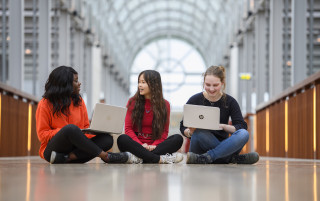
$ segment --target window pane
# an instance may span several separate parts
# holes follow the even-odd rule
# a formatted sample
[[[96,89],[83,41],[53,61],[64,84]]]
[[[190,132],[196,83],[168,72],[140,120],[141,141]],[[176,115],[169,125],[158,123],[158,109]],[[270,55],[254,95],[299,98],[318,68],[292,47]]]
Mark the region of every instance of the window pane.
[[[157,70],[161,75],[165,99],[169,101],[173,110],[181,110],[186,101],[194,94],[200,92],[202,89],[202,74],[205,70],[204,60],[194,47],[184,41],[176,39],[159,39],[148,44],[138,53],[134,61],[134,63],[131,69],[131,84],[130,91],[133,96],[137,89],[137,78],[140,72],[144,70],[151,69]]]

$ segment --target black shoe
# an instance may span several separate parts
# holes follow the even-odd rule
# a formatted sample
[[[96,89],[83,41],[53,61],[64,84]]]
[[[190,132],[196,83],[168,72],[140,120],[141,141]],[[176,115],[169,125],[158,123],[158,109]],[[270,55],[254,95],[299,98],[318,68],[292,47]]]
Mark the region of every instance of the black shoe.
[[[251,152],[249,153],[236,155],[232,157],[231,162],[231,163],[242,164],[253,164],[259,161],[259,154],[256,152]]]
[[[62,153],[58,153],[54,151],[51,152],[50,163],[53,164],[62,164],[67,162],[68,155],[66,155]]]
[[[108,154],[106,162],[109,163],[126,163],[128,160],[128,154],[126,152],[114,153],[109,153],[108,151]]]
[[[211,157],[207,154],[197,154],[190,152],[188,152],[187,155],[187,159],[186,163],[189,164],[208,164],[212,163],[212,161]]]

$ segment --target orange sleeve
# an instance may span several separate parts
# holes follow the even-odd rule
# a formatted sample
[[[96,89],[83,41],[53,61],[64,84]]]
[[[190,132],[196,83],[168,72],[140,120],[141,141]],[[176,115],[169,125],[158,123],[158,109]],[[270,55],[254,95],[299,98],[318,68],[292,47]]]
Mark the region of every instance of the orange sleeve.
[[[44,100],[43,100],[39,102],[36,113],[36,128],[39,141],[40,139],[41,144],[47,144],[49,141],[61,128],[52,129],[50,125],[51,118],[52,112],[51,112],[49,107]]]
[[[83,124],[84,128],[88,128],[90,125],[88,117],[87,109],[85,103],[83,99],[82,98],[82,102],[81,105],[83,109],[82,108],[83,115],[82,113],[83,120]]]
[[[167,112],[167,122],[166,122],[164,130],[160,139],[155,140],[152,144],[152,145],[156,145],[156,146],[158,145],[167,139],[169,130],[170,116],[170,103],[168,101],[164,101],[166,102]]]
[[[89,122],[87,109],[85,103],[83,99],[82,98],[82,102],[81,104],[82,110],[83,124],[83,128],[89,128],[90,124]],[[90,134],[86,134],[85,133],[86,137],[91,138],[95,136],[95,135]]]

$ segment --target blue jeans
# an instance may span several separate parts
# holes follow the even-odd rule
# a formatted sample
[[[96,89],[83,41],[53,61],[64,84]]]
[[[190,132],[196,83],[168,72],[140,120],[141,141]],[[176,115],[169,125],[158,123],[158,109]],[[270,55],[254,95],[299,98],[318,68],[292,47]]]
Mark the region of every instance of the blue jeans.
[[[214,163],[229,163],[233,155],[239,154],[243,147],[247,142],[249,138],[248,131],[244,129],[240,129],[235,132],[228,138],[220,142],[210,131],[201,129],[196,129],[191,138],[190,147],[189,151],[198,154],[202,154],[206,153],[209,154]]]

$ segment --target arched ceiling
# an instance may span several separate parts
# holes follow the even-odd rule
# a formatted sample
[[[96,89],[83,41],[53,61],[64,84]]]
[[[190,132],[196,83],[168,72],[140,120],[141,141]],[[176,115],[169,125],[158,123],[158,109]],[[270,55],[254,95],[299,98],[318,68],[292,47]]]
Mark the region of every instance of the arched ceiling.
[[[139,50],[152,41],[161,38],[177,38],[182,39],[189,43],[197,49],[203,57],[207,65],[220,62],[224,55],[223,49],[228,47],[237,26],[235,26],[239,20],[238,6],[243,4],[244,0],[230,1],[232,0],[101,0],[99,1],[93,0],[82,1],[90,9],[88,13],[92,13],[93,18],[92,25],[99,35],[101,41],[106,41],[108,48],[112,49],[114,55],[120,55],[124,65],[128,67],[132,65],[133,60]],[[102,38],[107,36],[107,39]]]

